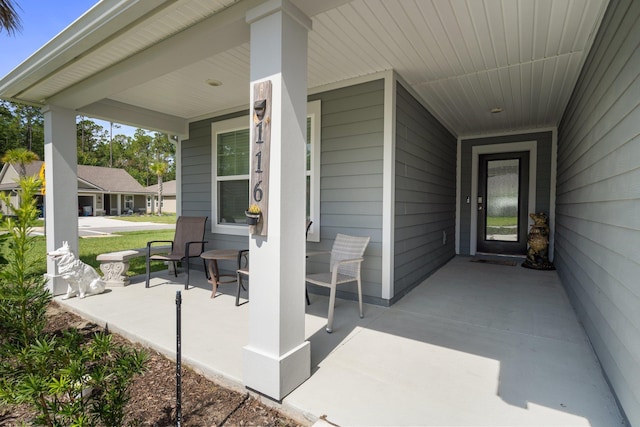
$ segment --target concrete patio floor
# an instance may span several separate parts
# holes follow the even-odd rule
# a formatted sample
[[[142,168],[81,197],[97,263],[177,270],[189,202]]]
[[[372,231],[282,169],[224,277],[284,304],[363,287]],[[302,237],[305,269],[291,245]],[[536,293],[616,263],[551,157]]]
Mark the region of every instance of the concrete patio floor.
[[[625,425],[582,327],[579,323],[555,272],[530,270],[519,267],[470,262],[471,258],[458,256],[390,308],[366,305],[364,319],[358,318],[356,302],[340,300],[336,303],[334,334],[325,333],[327,297],[312,294],[306,317],[306,335],[311,344],[312,376],[283,400],[281,409],[313,423],[323,414],[330,422],[343,426],[612,426]],[[196,287],[184,292],[181,273],[176,280],[164,272],[156,274],[149,289],[144,288],[143,276],[136,277],[128,287],[109,289],[107,293],[83,299],[57,300],[78,314],[175,358],[175,331],[176,291],[182,290],[182,359],[184,363],[229,387],[242,391],[242,347],[247,343],[249,303],[235,307],[235,284],[222,285],[216,298],[210,299],[211,287],[207,284],[202,271],[192,271],[191,281]]]

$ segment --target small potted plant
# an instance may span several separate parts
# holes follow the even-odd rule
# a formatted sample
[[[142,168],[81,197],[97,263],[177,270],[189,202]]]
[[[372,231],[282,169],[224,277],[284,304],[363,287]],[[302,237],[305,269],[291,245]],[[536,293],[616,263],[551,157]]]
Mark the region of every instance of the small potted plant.
[[[245,212],[245,213],[247,220],[247,224],[250,225],[257,225],[260,219],[261,215],[261,211],[260,207],[256,204],[252,204]]]

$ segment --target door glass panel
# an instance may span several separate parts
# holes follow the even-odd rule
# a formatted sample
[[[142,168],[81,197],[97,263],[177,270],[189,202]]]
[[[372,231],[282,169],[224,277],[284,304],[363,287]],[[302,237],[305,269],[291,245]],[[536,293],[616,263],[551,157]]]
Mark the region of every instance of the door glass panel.
[[[487,187],[485,240],[518,242],[518,211],[519,189],[519,159],[509,159],[505,160],[487,160]]]

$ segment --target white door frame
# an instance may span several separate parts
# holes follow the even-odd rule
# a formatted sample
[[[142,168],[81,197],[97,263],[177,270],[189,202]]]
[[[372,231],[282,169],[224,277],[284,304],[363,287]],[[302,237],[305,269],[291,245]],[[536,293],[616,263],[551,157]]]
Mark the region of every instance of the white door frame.
[[[525,207],[528,212],[535,212],[536,190],[537,141],[525,141],[523,142],[517,142],[500,144],[482,145],[472,146],[471,197],[470,241],[470,254],[475,256],[477,249],[477,219],[478,205],[477,201],[478,191],[478,181],[479,159],[480,155],[489,154],[529,151],[529,193],[528,202]],[[528,224],[533,223],[529,217]]]

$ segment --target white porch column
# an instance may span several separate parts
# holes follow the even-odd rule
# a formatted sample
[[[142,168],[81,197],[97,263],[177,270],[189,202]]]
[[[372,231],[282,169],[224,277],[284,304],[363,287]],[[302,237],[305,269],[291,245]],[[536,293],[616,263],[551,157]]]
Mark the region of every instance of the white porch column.
[[[43,107],[44,119],[44,138],[46,193],[45,197],[46,229],[46,245],[47,253],[61,246],[63,241],[67,241],[76,254],[78,253],[78,210],[76,116],[75,111],[66,109],[51,105]],[[67,284],[58,276],[56,263],[47,258],[47,268],[48,288],[55,296],[66,292]]]
[[[310,376],[310,343],[305,340],[305,205],[306,183],[305,172],[307,77],[307,35],[312,21],[287,0],[270,0],[247,12],[247,21],[251,26],[251,105],[253,105],[253,84],[269,79],[272,83],[270,170],[268,204],[268,229],[266,237],[254,235],[250,238],[251,274],[252,283],[249,322],[249,342],[243,352],[243,375],[245,385],[276,400],[282,399]]]

